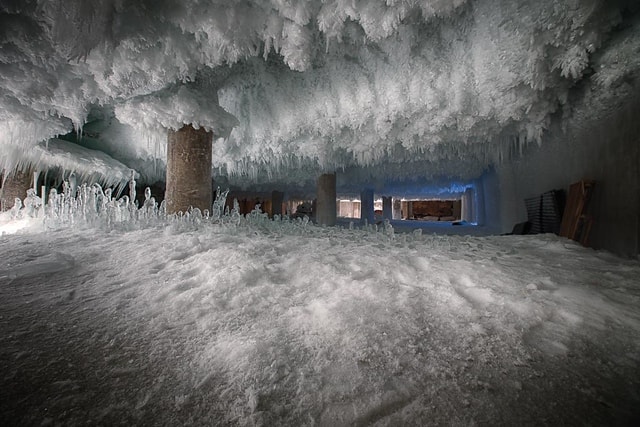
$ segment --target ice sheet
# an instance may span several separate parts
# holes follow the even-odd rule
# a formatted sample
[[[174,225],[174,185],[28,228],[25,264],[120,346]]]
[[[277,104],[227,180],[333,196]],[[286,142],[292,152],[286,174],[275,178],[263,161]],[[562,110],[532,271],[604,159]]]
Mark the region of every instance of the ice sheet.
[[[269,222],[258,216],[240,225],[184,222],[144,227],[100,227],[96,229],[40,232],[41,222],[17,234],[0,236],[0,382],[0,419],[27,424],[128,424],[341,425],[544,424],[628,424],[637,419],[640,351],[640,263],[587,249],[553,235],[480,237],[387,233]]]

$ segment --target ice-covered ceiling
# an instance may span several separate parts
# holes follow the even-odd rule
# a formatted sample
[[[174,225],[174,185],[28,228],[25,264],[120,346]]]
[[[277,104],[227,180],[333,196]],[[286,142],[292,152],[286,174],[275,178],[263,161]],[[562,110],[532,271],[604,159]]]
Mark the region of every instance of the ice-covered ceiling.
[[[101,151],[139,172],[150,183],[164,175],[166,129],[189,123],[215,131],[213,171],[233,183],[287,185],[313,181],[321,171],[339,170],[343,181],[358,185],[374,179],[402,180],[407,177],[467,179],[477,177],[515,145],[541,142],[552,121],[588,120],[594,111],[621,103],[640,74],[640,5],[635,0],[0,0],[0,165],[7,169],[28,164],[30,156],[19,155],[49,138],[78,131],[64,138]]]

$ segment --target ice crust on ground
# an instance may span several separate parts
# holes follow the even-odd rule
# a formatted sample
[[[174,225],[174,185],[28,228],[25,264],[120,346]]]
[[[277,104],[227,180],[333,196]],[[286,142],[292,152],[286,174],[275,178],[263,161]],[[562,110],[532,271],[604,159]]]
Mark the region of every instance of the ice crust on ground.
[[[0,236],[0,372],[0,419],[3,423],[83,425],[87,423],[280,425],[631,424],[638,420],[640,332],[640,263],[584,248],[557,236],[446,236],[423,233],[394,233],[389,230],[324,228],[302,221],[269,220],[257,209],[249,215],[207,219],[196,213],[153,219],[140,215],[119,221],[79,221],[43,231],[42,218],[11,220],[7,212],[0,217],[5,230],[23,220],[21,232]]]
[[[400,178],[419,173],[427,177],[454,173],[461,179],[475,178],[487,167],[522,152],[528,144],[540,143],[553,118],[575,126],[604,109],[615,110],[631,92],[629,84],[638,76],[638,8],[633,1],[455,1],[254,1],[168,1],[164,2],[57,0],[46,2],[3,3],[0,13],[2,24],[0,86],[0,144],[29,147],[72,128],[81,130],[95,107],[115,110],[118,121],[135,127],[132,152],[150,152],[162,165],[164,150],[147,146],[166,144],[165,128],[193,123],[230,137],[217,144],[213,167],[234,180],[296,180],[304,172],[377,166],[381,177]],[[107,133],[100,142],[106,152],[121,143],[117,135]],[[26,122],[46,126],[35,134],[27,130],[7,135],[8,128],[22,128]],[[412,159],[414,166],[404,169],[396,164]]]

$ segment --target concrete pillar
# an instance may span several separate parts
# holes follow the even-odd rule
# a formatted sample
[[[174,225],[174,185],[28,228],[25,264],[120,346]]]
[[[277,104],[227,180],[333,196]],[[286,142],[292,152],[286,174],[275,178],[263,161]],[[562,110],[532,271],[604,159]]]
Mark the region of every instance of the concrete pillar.
[[[272,216],[277,215],[278,215],[282,216],[283,212],[282,211],[282,206],[284,198],[284,193],[282,192],[276,191],[272,191],[271,199],[272,205]]]
[[[168,130],[166,187],[165,198],[167,204],[167,213],[186,212],[190,207],[199,208],[202,212],[206,209],[211,210],[212,206],[212,189],[211,180],[212,158],[212,133],[207,131],[203,128],[196,130],[190,125],[185,125],[179,131]]]
[[[321,225],[334,226],[336,223],[337,214],[336,205],[336,177],[335,172],[331,174],[323,174],[318,178],[317,185],[317,196],[315,208],[315,212],[316,224]]]
[[[375,224],[374,209],[374,191],[371,189],[366,189],[361,191],[360,195],[361,197],[361,214],[360,216],[363,223],[366,218],[368,224]]]
[[[461,211],[461,207],[462,205],[461,200],[454,200],[453,203],[453,216],[454,216],[456,220],[460,220],[462,218]]]
[[[391,219],[402,219],[402,201],[399,199],[393,198],[391,202],[392,207],[391,210]]]
[[[486,221],[484,195],[484,190],[483,179],[481,178],[474,181],[475,186],[474,197],[475,195],[474,206],[476,207],[474,215],[475,217],[474,221],[479,225],[485,225]]]
[[[27,190],[31,189],[33,174],[30,172],[17,171],[13,173],[6,173],[4,177],[4,181],[0,190],[0,205],[2,210],[5,211],[11,209],[14,205],[15,198],[19,198],[22,202],[27,196]]]
[[[384,197],[382,198],[383,206],[383,218],[385,219],[389,219],[389,220],[393,219],[393,202],[391,197]]]
[[[474,205],[474,192],[472,188],[467,188],[463,194],[461,200],[461,205],[462,203],[461,210],[462,220],[469,222],[475,222]]]

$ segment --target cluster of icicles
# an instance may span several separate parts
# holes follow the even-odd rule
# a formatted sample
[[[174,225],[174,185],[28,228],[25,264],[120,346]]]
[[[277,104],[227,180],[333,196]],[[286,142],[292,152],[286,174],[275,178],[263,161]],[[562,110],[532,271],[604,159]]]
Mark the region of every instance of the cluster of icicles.
[[[151,188],[145,187],[143,206],[139,206],[136,197],[136,182],[132,174],[129,184],[129,193],[115,198],[111,188],[103,189],[98,183],[77,185],[75,174],[71,174],[68,180],[63,182],[63,192],[58,192],[54,187],[49,191],[45,202],[33,188],[27,190],[27,197],[23,200],[16,198],[10,213],[13,219],[30,218],[43,218],[45,229],[55,229],[81,225],[92,226],[126,224],[149,224],[159,222],[174,222],[197,223],[209,220],[221,221],[225,220],[238,222],[240,215],[238,202],[234,199],[234,209],[225,208],[228,190],[222,192],[218,189],[211,211],[206,209],[202,211],[198,208],[191,208],[186,212],[168,214],[166,208],[166,200],[159,204],[151,194]],[[259,205],[255,208],[259,211]]]
[[[68,180],[63,182],[63,191],[59,192],[52,187],[45,200],[37,194],[35,189],[30,188],[24,201],[16,197],[10,216],[16,220],[25,218],[42,219],[45,231],[69,228],[84,228],[103,227],[127,230],[159,226],[197,227],[206,224],[215,224],[236,227],[240,225],[256,226],[268,232],[291,225],[297,230],[308,229],[312,223],[308,217],[291,219],[287,216],[274,215],[273,219],[263,212],[259,204],[248,214],[242,216],[237,198],[233,200],[233,209],[226,205],[229,189],[222,191],[218,187],[211,211],[207,209],[202,211],[198,208],[190,208],[185,212],[167,213],[165,200],[159,204],[151,194],[151,188],[145,187],[143,206],[139,206],[136,197],[136,182],[132,174],[129,183],[129,193],[115,198],[111,188],[103,189],[98,183],[77,185],[75,174],[71,174]]]
[[[144,201],[140,207],[136,202],[136,183],[132,176],[129,182],[129,194],[115,198],[111,189],[104,189],[98,184],[76,186],[73,173],[69,180],[63,183],[63,191],[50,190],[45,204],[34,189],[28,189],[24,203],[17,198],[10,214],[15,219],[27,218],[42,219],[45,231],[68,229],[89,229],[96,228],[126,231],[153,228],[167,228],[171,232],[178,232],[198,230],[213,224],[218,232],[235,234],[240,233],[252,237],[257,234],[270,235],[289,235],[309,237],[348,236],[353,240],[367,242],[391,242],[413,248],[418,243],[422,248],[443,251],[455,251],[461,240],[472,238],[432,234],[423,235],[423,230],[419,228],[407,233],[397,233],[388,219],[380,224],[358,224],[352,221],[346,226],[329,227],[315,226],[308,216],[275,215],[271,218],[263,212],[259,204],[248,214],[242,216],[237,198],[233,200],[233,209],[226,205],[229,190],[222,191],[218,187],[211,211],[195,208],[173,214],[167,214],[165,202],[158,204],[147,186],[144,193]]]
[[[55,188],[50,190],[45,203],[33,188],[27,190],[27,196],[23,201],[17,198],[10,212],[13,219],[32,218],[43,220],[45,230],[54,230],[72,227],[77,228],[106,227],[111,229],[118,228],[127,230],[156,226],[184,226],[188,227],[209,224],[236,227],[244,224],[255,231],[259,230],[270,234],[281,232],[286,234],[309,235],[324,227],[310,227],[314,222],[307,216],[291,218],[287,215],[275,215],[271,218],[261,210],[261,205],[257,204],[250,213],[242,216],[237,198],[233,200],[233,209],[226,205],[229,189],[222,191],[218,187],[211,211],[197,208],[190,208],[185,212],[167,213],[165,200],[158,204],[151,194],[151,188],[145,187],[143,206],[138,206],[136,198],[136,182],[132,174],[129,183],[129,193],[119,198],[114,197],[112,188],[103,189],[98,183],[77,185],[75,175],[71,174],[68,180],[63,182],[63,191],[59,193]],[[394,239],[394,229],[389,220],[385,220],[383,225],[369,224],[365,221],[361,231],[377,235],[377,238]],[[423,230],[417,229],[411,234],[419,239]],[[358,232],[358,228],[350,221],[348,230]],[[339,232],[343,227],[335,227],[334,231]]]

